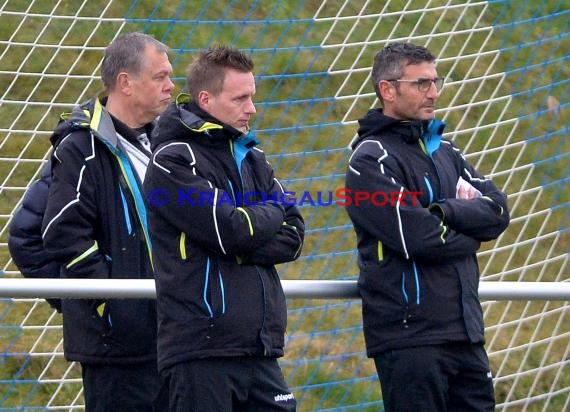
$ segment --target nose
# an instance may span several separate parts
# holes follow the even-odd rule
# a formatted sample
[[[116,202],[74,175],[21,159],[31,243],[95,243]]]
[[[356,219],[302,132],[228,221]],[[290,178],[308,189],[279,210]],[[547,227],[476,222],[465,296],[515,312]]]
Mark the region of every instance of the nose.
[[[426,91],[426,96],[434,99],[438,97],[440,92],[437,88],[435,84],[436,83],[432,81],[431,83],[430,81],[430,86],[427,92]]]
[[[175,87],[175,85],[170,77],[168,77],[166,88],[167,91],[171,92]]]
[[[256,109],[254,104],[252,100],[250,98],[245,108],[245,112],[248,114],[254,114],[256,113]]]

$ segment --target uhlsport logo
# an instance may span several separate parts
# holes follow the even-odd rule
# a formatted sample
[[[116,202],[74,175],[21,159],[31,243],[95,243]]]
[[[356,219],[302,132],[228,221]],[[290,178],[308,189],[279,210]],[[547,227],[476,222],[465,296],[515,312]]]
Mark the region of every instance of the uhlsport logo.
[[[295,399],[293,394],[292,393],[289,393],[285,394],[279,394],[274,397],[275,402],[284,402]]]

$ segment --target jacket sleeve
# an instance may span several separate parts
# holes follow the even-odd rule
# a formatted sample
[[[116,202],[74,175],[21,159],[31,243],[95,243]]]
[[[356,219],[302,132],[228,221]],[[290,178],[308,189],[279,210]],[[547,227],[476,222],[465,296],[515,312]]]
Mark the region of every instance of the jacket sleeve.
[[[49,162],[44,166],[40,179],[33,182],[23,197],[21,205],[15,212],[10,224],[8,246],[12,259],[24,277],[33,278],[59,278],[61,265],[55,259],[44,247],[41,235],[42,221],[46,206],[51,177],[51,166]],[[59,299],[45,299],[56,310],[61,311],[61,303]]]
[[[74,278],[109,278],[109,268],[104,255],[100,250],[94,236],[98,222],[97,215],[96,188],[100,182],[95,182],[91,170],[94,166],[93,162],[95,146],[92,140],[87,153],[79,148],[77,143],[89,138],[87,132],[77,132],[70,135],[60,143],[52,156],[52,181],[49,191],[47,206],[43,221],[42,235],[45,248],[50,253],[63,265],[62,272],[65,277]]]
[[[414,194],[404,185],[400,167],[394,158],[390,156],[378,141],[364,141],[355,150],[350,159],[347,173],[345,193],[342,197],[341,205],[345,206],[353,223],[358,229],[366,231],[385,245],[405,258],[434,259],[456,257],[474,254],[480,245],[480,241],[454,230],[418,202],[414,202]],[[401,201],[392,201],[397,197]],[[368,196],[368,201],[363,199]]]
[[[470,165],[456,148],[455,154],[460,157],[461,167],[461,177],[481,193],[481,197],[470,199],[462,199],[452,198],[430,205],[430,210],[435,211],[452,229],[481,241],[487,241],[497,238],[508,226],[510,219],[506,196],[494,184],[491,180],[484,177]]]
[[[284,204],[285,214],[285,218],[279,230],[270,240],[254,250],[250,253],[242,256],[242,263],[270,266],[295,260],[299,257],[303,245],[305,228],[304,221],[300,212],[296,206],[292,204]],[[274,194],[280,199],[285,191],[282,185],[277,179],[273,177],[273,171],[270,167],[270,180],[264,192]]]
[[[236,207],[231,194],[224,190],[216,187],[201,174],[190,145],[183,143],[172,143],[156,151],[150,164],[145,178],[144,187],[153,219],[162,220],[184,233],[188,239],[219,253],[240,256],[251,252],[270,240],[281,228],[286,213],[282,206],[274,202],[264,204]],[[169,198],[158,206],[154,198],[160,194]],[[155,220],[155,226],[160,224]]]

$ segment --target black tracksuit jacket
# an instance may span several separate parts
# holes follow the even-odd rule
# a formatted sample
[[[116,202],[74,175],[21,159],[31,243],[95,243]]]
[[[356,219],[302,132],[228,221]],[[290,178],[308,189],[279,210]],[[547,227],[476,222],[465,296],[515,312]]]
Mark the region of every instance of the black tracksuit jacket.
[[[82,278],[114,279],[119,278],[152,278],[151,255],[146,226],[146,207],[141,191],[142,185],[120,144],[112,118],[97,98],[73,110],[69,120],[61,123],[53,134],[52,177],[42,230],[45,249],[62,265],[62,277],[76,278],[79,285]],[[95,299],[63,299],[62,303],[63,317],[64,353],[67,360],[95,364],[118,364],[150,362],[156,360],[156,302],[151,299],[111,299],[106,301]]]
[[[233,356],[256,356],[279,357],[283,355],[286,324],[286,302],[275,264],[294,260],[299,256],[304,238],[304,223],[296,206],[281,206],[272,200],[284,191],[280,183],[276,180],[263,152],[255,147],[255,139],[219,122],[187,101],[187,96],[181,95],[160,117],[156,134],[153,138],[153,158],[146,175],[144,188],[149,200],[149,228],[152,241],[157,293],[158,317],[158,363],[161,370],[176,363],[199,358]]]
[[[357,192],[370,194],[373,201],[353,201],[347,208],[357,236],[359,275],[358,285],[363,301],[363,326],[368,355],[373,358],[384,350],[421,345],[463,341],[477,343],[484,343],[483,315],[478,296],[479,272],[476,254],[481,242],[496,238],[505,230],[509,221],[506,197],[491,181],[478,173],[450,141],[442,138],[444,124],[436,120],[429,123],[400,121],[386,116],[379,109],[373,109],[361,120],[357,138],[352,143],[353,150],[346,175],[346,191],[356,200]],[[456,185],[460,177],[480,191],[483,196],[469,200],[456,198]]]

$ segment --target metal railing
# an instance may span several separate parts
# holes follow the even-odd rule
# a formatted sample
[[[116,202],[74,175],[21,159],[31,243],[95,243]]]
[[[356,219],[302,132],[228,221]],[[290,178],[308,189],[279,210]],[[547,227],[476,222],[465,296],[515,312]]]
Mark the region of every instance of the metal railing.
[[[15,278],[0,278],[0,297],[11,298],[156,298],[155,284],[153,279],[67,279]],[[481,281],[479,289],[480,300],[570,300],[570,282],[513,282]],[[282,280],[283,289],[287,298],[318,299],[359,299],[359,294],[356,280]]]

